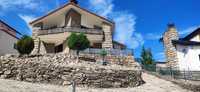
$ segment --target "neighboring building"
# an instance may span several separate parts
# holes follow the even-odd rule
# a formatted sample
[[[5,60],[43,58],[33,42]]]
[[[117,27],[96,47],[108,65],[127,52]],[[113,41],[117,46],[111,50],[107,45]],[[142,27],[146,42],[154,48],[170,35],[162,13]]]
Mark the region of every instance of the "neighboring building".
[[[19,38],[18,39],[17,34],[21,34],[19,32],[14,29],[4,22],[0,20],[0,55],[11,54],[16,54],[17,52],[14,48],[14,43],[16,43]]]
[[[167,66],[166,62],[155,62],[156,66],[156,68],[167,68]]]
[[[168,26],[168,30],[164,33],[163,39],[165,50],[165,52],[167,60],[167,65],[173,67],[182,71],[200,71],[200,28],[197,29],[193,32],[185,37],[180,39],[178,36],[178,33],[176,29],[175,25],[171,24]]]
[[[70,0],[69,3],[51,12],[46,15],[39,18],[35,20],[30,23],[33,29],[33,36],[35,40],[35,48],[33,52],[34,53],[38,53],[42,54],[47,53],[55,53],[62,52],[67,53],[69,52],[69,48],[67,47],[66,40],[69,35],[73,32],[79,33],[82,32],[86,34],[91,43],[91,48],[106,48],[111,49],[115,48],[120,49],[124,49],[125,47],[124,45],[113,41],[113,35],[115,27],[115,23],[105,18],[91,12],[85,9],[81,8],[76,0]]]

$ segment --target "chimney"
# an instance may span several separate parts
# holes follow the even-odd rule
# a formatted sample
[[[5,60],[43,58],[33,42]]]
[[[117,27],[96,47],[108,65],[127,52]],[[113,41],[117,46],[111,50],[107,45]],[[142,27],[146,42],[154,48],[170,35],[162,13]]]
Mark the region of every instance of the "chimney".
[[[163,39],[165,51],[166,59],[168,63],[167,62],[168,66],[169,66],[173,68],[178,68],[177,64],[178,66],[178,63],[177,54],[175,45],[171,42],[174,40],[179,40],[178,34],[175,24],[171,23],[170,24],[169,22],[168,27],[166,31],[163,36]]]
[[[76,0],[69,0],[69,3],[78,4],[78,1]]]

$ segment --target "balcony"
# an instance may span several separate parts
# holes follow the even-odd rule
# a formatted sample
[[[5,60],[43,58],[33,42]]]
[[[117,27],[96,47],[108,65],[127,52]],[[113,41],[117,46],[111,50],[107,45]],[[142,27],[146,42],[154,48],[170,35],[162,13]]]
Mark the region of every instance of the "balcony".
[[[40,29],[34,30],[33,34],[38,35],[43,35],[54,34],[68,32],[74,32],[81,33],[81,32],[86,34],[90,34],[103,35],[103,30],[98,29],[84,28],[70,27],[68,28],[59,28],[45,29]]]

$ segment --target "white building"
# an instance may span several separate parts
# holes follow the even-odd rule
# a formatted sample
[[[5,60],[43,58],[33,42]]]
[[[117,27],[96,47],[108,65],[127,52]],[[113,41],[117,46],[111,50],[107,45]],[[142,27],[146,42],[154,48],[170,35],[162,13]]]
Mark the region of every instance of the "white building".
[[[14,43],[16,43],[19,38],[15,35],[17,34],[21,34],[14,29],[4,22],[0,20],[0,55],[11,54],[16,54],[17,52],[14,48]]]
[[[168,64],[168,65],[176,67],[180,70],[183,71],[200,71],[200,28],[199,28],[195,30],[190,34],[183,38],[179,38],[178,35],[178,34],[174,25],[170,25],[164,35],[163,40],[165,47],[165,51]]]

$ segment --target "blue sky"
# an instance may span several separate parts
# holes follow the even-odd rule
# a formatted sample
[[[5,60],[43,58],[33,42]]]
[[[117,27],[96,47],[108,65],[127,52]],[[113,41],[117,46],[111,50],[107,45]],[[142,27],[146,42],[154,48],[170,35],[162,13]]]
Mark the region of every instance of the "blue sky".
[[[182,37],[188,34],[198,27],[200,26],[200,15],[199,8],[200,0],[79,0],[80,6],[90,10],[103,16],[111,19],[116,22],[116,30],[114,38],[116,40],[127,45],[130,48],[134,49],[135,57],[139,57],[140,55],[141,48],[143,45],[148,48],[151,48],[155,59],[160,61],[164,60],[163,48],[162,44],[158,40],[166,29],[168,23],[173,21],[176,25],[181,37]],[[68,2],[65,0],[47,0],[31,0],[0,0],[0,18],[22,33],[22,34],[31,35],[31,31],[27,23],[36,18],[40,16],[44,15],[48,12]]]

